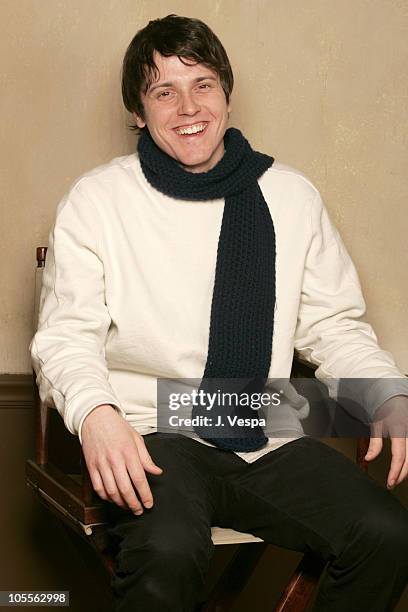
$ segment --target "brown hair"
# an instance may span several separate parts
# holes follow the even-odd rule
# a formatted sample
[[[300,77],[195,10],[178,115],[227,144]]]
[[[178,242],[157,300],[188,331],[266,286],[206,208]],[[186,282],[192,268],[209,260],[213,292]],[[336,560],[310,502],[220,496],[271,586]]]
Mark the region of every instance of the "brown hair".
[[[122,74],[122,94],[124,105],[129,112],[135,112],[144,120],[144,110],[141,98],[141,92],[146,93],[148,88],[154,79],[158,77],[158,69],[153,57],[155,51],[166,57],[176,55],[184,64],[183,59],[192,60],[214,70],[218,75],[228,103],[233,87],[233,72],[226,51],[218,38],[210,28],[203,22],[197,19],[179,16],[172,14],[163,18],[150,21],[147,26],[137,32],[128,47],[123,61]],[[130,126],[134,131],[138,126]]]

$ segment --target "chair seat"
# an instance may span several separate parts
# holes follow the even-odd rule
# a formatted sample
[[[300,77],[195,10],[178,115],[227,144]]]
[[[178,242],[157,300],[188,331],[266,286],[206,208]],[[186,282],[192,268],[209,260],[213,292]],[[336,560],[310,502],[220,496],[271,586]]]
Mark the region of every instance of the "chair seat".
[[[257,542],[262,542],[263,540],[250,534],[241,532],[228,528],[223,528],[215,526],[211,528],[211,534],[212,540],[215,545],[238,544]]]

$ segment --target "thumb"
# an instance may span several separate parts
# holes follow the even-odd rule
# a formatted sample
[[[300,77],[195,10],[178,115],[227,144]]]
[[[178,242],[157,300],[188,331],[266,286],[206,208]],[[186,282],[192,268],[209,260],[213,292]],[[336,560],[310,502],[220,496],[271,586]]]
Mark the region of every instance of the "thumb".
[[[161,474],[164,470],[155,464],[150,455],[145,445],[144,441],[142,437],[136,435],[135,438],[137,448],[140,460],[143,467],[147,472],[155,474]]]
[[[382,449],[383,445],[383,441],[382,437],[371,437],[370,440],[369,447],[364,459],[368,461],[375,459],[380,453]]]

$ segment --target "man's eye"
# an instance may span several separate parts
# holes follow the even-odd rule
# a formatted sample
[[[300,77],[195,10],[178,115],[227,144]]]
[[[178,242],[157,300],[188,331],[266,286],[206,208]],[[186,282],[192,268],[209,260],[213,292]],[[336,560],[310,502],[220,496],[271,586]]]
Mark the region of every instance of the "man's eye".
[[[169,96],[171,92],[167,91],[165,91],[161,92],[158,96],[158,98],[164,98]]]
[[[203,83],[204,84],[200,84],[199,87],[199,88],[203,89],[211,87],[210,86],[209,84]]]

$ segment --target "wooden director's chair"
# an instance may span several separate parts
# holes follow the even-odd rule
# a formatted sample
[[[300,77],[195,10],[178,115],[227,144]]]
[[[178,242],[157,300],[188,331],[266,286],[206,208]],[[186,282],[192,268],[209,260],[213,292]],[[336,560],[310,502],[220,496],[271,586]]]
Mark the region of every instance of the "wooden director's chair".
[[[34,392],[36,407],[36,445],[35,458],[26,461],[26,484],[34,490],[42,503],[70,528],[69,533],[77,533],[93,547],[110,577],[114,571],[114,564],[107,530],[106,503],[94,492],[79,439],[68,432],[58,412],[47,407],[40,400],[36,383],[36,377],[33,371]],[[202,612],[225,612],[231,609],[253,572],[268,544],[251,534],[241,533],[231,529],[212,527],[212,540],[215,545],[239,545],[235,553],[211,592],[203,608]],[[275,612],[300,612],[305,610],[311,600],[324,566],[322,559],[305,553],[292,576],[275,608]],[[42,272],[45,262],[47,247],[37,247],[36,289],[34,323],[34,332],[37,326],[39,302],[42,280]],[[294,357],[292,377],[313,377],[315,368],[306,362]],[[367,463],[364,459],[370,439],[361,436],[357,441],[356,461],[362,469],[367,470]]]

